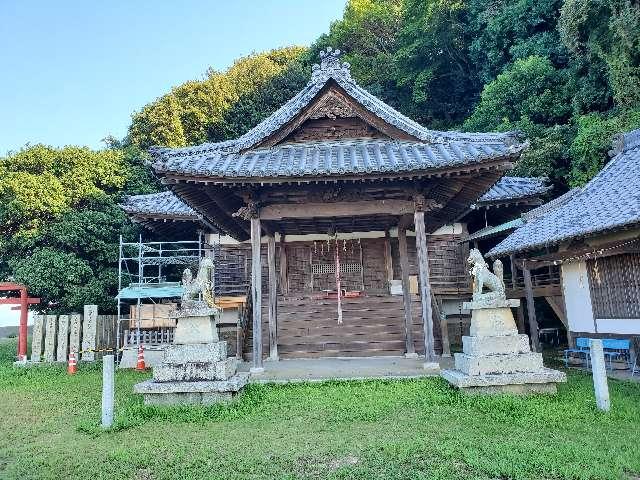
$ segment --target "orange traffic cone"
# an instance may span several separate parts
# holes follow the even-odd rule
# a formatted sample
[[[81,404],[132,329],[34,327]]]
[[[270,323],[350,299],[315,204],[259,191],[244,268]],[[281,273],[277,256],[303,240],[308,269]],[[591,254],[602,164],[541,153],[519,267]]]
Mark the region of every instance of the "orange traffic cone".
[[[73,375],[76,374],[77,370],[77,362],[76,358],[75,351],[72,349],[69,354],[68,364],[68,368],[67,370],[69,375]]]
[[[144,357],[144,349],[143,344],[140,344],[138,350],[138,355],[136,369],[138,371],[142,371],[146,370],[146,367]]]

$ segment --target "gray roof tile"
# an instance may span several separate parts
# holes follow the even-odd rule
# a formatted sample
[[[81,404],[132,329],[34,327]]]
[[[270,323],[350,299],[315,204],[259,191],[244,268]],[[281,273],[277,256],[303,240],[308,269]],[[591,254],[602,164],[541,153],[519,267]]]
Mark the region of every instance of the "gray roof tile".
[[[525,250],[536,249],[573,239],[621,229],[640,224],[640,129],[617,137],[612,153],[614,157],[593,179],[582,188],[573,190],[561,197],[526,214],[523,218],[527,222],[490,251],[489,256],[496,257]]]
[[[215,143],[206,143],[195,147],[173,148],[154,147],[150,151],[154,160],[153,166],[158,172],[199,173],[223,177],[289,175],[300,171],[304,175],[342,173],[359,173],[373,171],[406,171],[424,168],[426,160],[443,166],[503,155],[509,152],[517,153],[525,147],[514,132],[500,133],[478,133],[444,132],[427,129],[394,109],[356,84],[350,75],[349,64],[339,62],[339,51],[328,48],[326,52],[321,52],[321,65],[314,65],[311,80],[301,91],[270,116],[248,132],[236,139]],[[396,155],[382,152],[393,148],[399,142],[369,142],[371,148],[365,148],[362,144],[351,149],[343,142],[330,142],[318,145],[319,151],[305,150],[306,145],[288,145],[286,150],[275,149],[258,150],[247,155],[240,153],[252,148],[286,124],[304,109],[320,91],[329,80],[333,80],[366,109],[386,122],[418,139],[419,143],[407,143],[407,147],[429,144],[416,155],[414,149],[403,151],[396,149]]]
[[[552,188],[546,184],[546,179],[533,177],[517,177],[505,176],[500,179],[490,190],[478,199],[477,205],[488,203],[498,202],[518,199],[542,195]]]
[[[195,220],[199,219],[198,214],[194,211],[173,193],[169,191],[151,194],[130,196],[126,197],[121,207],[124,211],[130,214],[147,215],[161,215],[187,217],[191,217]]]
[[[156,172],[172,172],[217,178],[262,177],[297,177],[327,175],[338,175],[348,173],[376,173],[393,172],[398,173],[427,170],[479,163],[499,157],[516,156],[524,146],[509,146],[499,142],[484,145],[484,150],[468,149],[464,142],[453,141],[446,144],[432,145],[416,142],[389,140],[354,139],[341,141],[286,144],[239,153],[213,152],[209,155],[168,157],[164,162],[155,163]]]

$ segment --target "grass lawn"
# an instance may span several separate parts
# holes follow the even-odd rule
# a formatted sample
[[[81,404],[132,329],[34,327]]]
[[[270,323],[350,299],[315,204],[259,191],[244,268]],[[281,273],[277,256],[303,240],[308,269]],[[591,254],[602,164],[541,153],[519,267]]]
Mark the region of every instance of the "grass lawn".
[[[147,407],[132,392],[132,385],[150,375],[117,371],[116,427],[107,433],[98,428],[101,392],[101,365],[81,365],[77,376],[67,376],[64,366],[13,368],[15,341],[0,342],[0,479],[113,479],[352,478],[362,479],[505,478],[635,478],[640,472],[640,384],[610,380],[613,409],[607,415],[596,411],[590,376],[571,372],[568,384],[561,386],[558,396],[516,397],[468,397],[453,390],[439,378],[399,381],[336,382],[285,386],[250,386],[243,397],[234,405],[190,409]]]

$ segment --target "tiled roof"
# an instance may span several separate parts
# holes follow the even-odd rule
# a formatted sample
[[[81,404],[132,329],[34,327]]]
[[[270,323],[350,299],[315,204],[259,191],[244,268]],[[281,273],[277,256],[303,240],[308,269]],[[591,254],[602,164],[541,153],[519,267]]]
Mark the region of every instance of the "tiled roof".
[[[516,218],[516,219],[506,222],[496,226],[488,226],[484,228],[477,231],[465,238],[465,241],[479,240],[483,239],[490,238],[499,234],[513,230],[525,224],[522,218]]]
[[[321,65],[314,65],[311,80],[301,91],[274,113],[248,132],[236,139],[215,143],[206,143],[195,147],[171,148],[154,147],[150,151],[154,159],[153,168],[159,172],[175,172],[179,173],[214,172],[221,176],[237,176],[237,171],[247,172],[249,177],[263,170],[253,168],[253,162],[266,166],[264,161],[260,162],[260,156],[277,158],[280,153],[293,153],[294,148],[297,155],[314,158],[317,153],[306,150],[306,145],[290,145],[288,150],[272,149],[260,150],[259,157],[252,151],[250,158],[240,153],[252,148],[286,124],[302,111],[316,96],[329,80],[333,80],[361,105],[379,118],[430,146],[436,157],[439,150],[447,150],[442,156],[445,160],[450,156],[460,161],[477,161],[478,157],[503,155],[507,152],[519,152],[524,146],[515,133],[476,133],[444,132],[427,129],[394,109],[356,84],[350,75],[349,64],[339,62],[339,51],[328,50],[321,53]],[[342,146],[342,142],[325,143],[327,149]],[[288,170],[275,168],[276,174],[285,175],[289,174]],[[351,172],[356,173],[367,171],[365,167]],[[317,173],[334,173],[330,168]],[[384,167],[394,169],[396,161]],[[240,167],[235,164],[238,159],[244,164]],[[370,142],[373,150],[378,142]],[[391,147],[397,142],[387,142]],[[355,166],[354,162],[343,167]],[[298,171],[306,171],[304,166]],[[406,162],[405,170],[410,162]]]
[[[573,190],[558,199],[528,213],[523,219],[527,222],[490,251],[489,256],[496,257],[525,250],[536,249],[577,238],[618,230],[640,224],[640,130],[636,130],[617,137],[612,153],[614,157],[593,179],[582,188]]]
[[[124,211],[130,214],[147,215],[161,215],[187,217],[191,217],[195,220],[199,219],[198,214],[194,211],[173,193],[169,191],[159,193],[143,195],[127,196],[121,206]]]
[[[515,177],[505,176],[500,179],[490,190],[478,199],[476,205],[513,200],[542,195],[552,188],[545,183],[545,178],[527,177]]]
[[[204,155],[168,158],[165,162],[156,164],[156,172],[178,172],[186,174],[223,178],[262,177],[296,177],[355,173],[412,172],[479,163],[499,157],[516,156],[524,146],[509,146],[499,142],[478,144],[454,141],[446,143],[432,144],[405,141],[387,140],[355,139],[340,141],[287,144],[269,148],[251,150],[241,154],[216,152]]]

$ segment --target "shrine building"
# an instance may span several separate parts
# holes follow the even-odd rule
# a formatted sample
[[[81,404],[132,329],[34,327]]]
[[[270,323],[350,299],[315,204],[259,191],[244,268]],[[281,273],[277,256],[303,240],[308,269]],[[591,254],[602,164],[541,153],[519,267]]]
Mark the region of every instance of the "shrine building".
[[[246,253],[247,279],[252,314],[246,332],[254,371],[262,368],[264,359],[334,356],[425,355],[425,363],[435,362],[444,347],[440,320],[460,309],[460,300],[469,296],[469,281],[466,269],[468,225],[474,224],[474,230],[490,227],[487,216],[506,212],[499,224],[538,204],[548,188],[540,179],[503,177],[527,146],[515,133],[466,133],[428,130],[360,87],[350,75],[349,65],[340,61],[339,52],[327,48],[306,87],[265,120],[237,139],[185,148],[151,148],[153,171],[172,192],[129,198],[124,207],[133,219],[162,235],[186,235],[196,223],[224,247]]]

